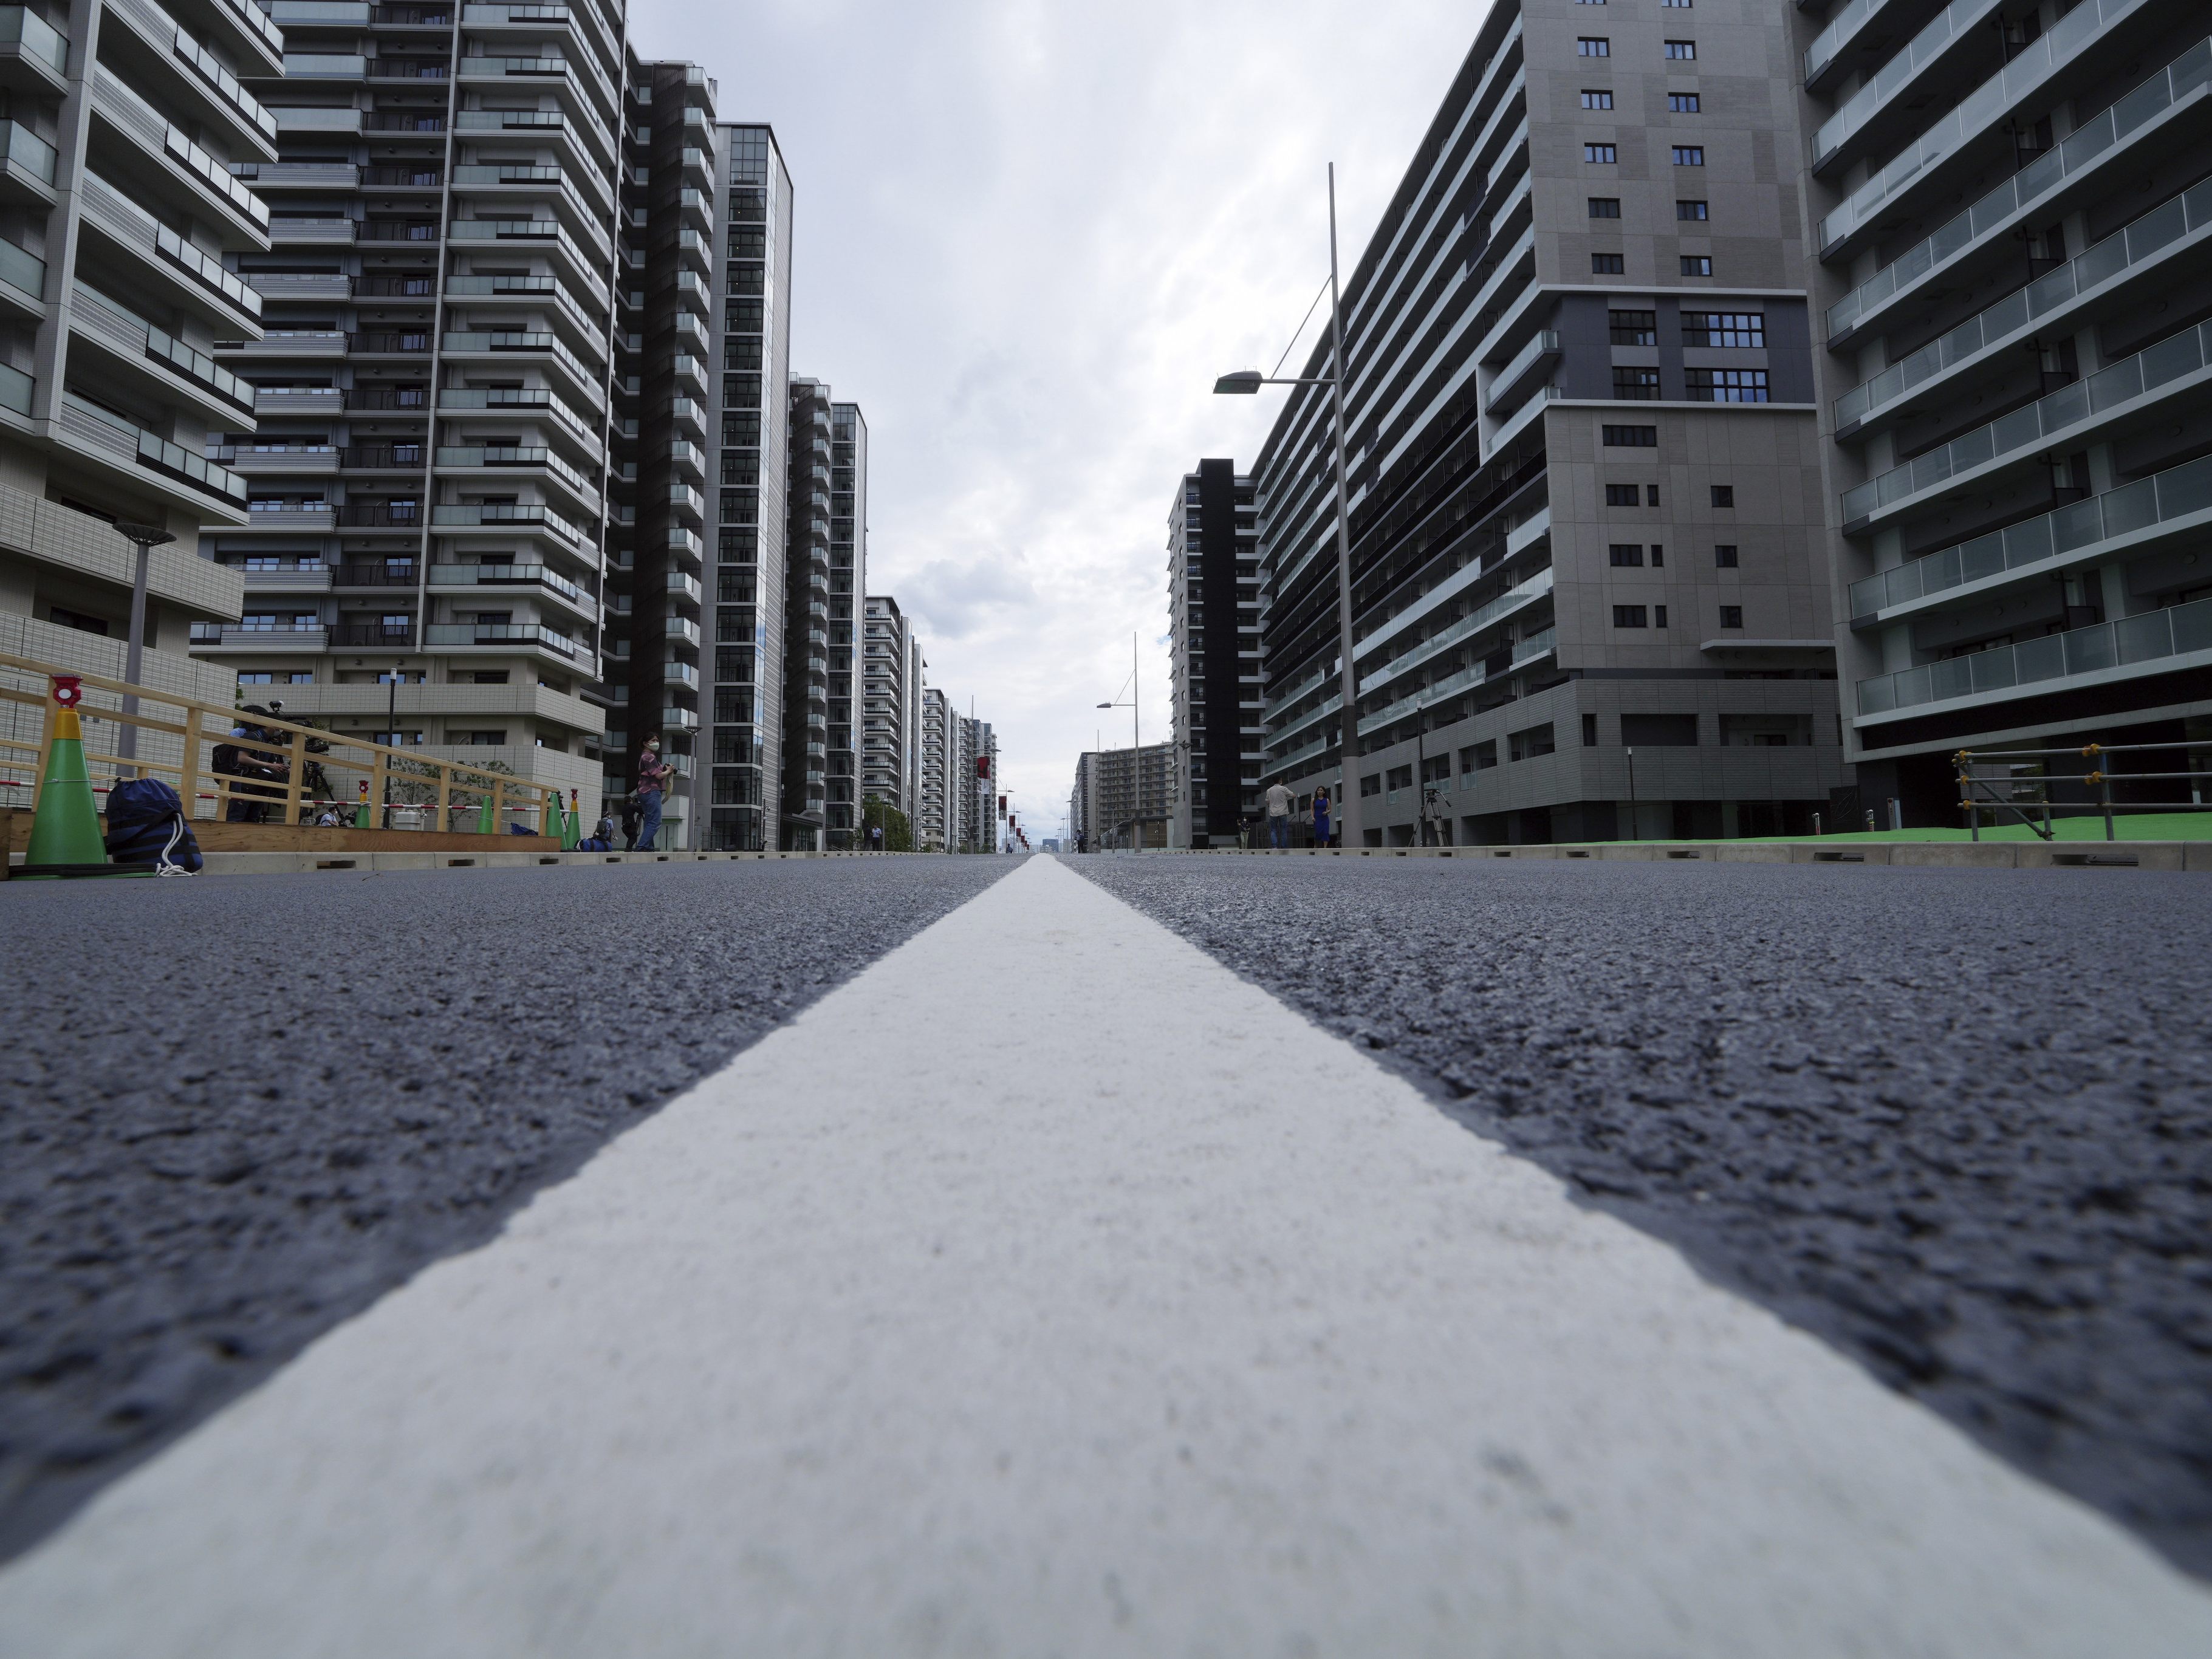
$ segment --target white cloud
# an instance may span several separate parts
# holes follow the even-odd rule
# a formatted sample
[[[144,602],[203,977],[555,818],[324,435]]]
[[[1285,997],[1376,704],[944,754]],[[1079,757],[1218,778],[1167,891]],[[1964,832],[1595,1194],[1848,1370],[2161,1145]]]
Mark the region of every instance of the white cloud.
[[[1167,733],[1164,520],[1177,480],[1200,456],[1254,457],[1278,401],[1211,397],[1220,369],[1273,363],[1328,270],[1323,166],[1338,162],[1342,260],[1348,270],[1396,184],[1487,8],[1462,0],[1401,0],[1357,7],[1329,0],[780,0],[721,9],[640,0],[631,15],[640,52],[697,60],[719,81],[721,116],[774,125],[796,185],[793,366],[863,406],[872,440],[869,584],[919,616],[933,683],[997,725],[1009,790],[1029,824],[1055,824],[1103,701],[1127,678],[1131,633],[1141,636],[1147,741]]]

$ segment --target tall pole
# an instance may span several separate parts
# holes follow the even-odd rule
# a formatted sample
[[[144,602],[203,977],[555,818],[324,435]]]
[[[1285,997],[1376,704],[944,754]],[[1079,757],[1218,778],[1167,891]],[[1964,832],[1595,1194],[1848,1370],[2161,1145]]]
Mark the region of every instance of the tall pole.
[[[1331,386],[1334,416],[1338,559],[1338,606],[1340,628],[1341,725],[1339,814],[1345,848],[1364,846],[1356,772],[1358,759],[1358,676],[1354,657],[1345,409],[1346,363],[1339,283],[1336,217],[1333,161],[1328,170],[1330,258],[1331,326],[1334,362]]]
[[[135,575],[130,608],[129,631],[124,678],[133,686],[140,684],[143,669],[143,645],[149,579],[150,543],[133,538],[136,550]],[[136,759],[137,726],[125,722],[118,726],[116,753],[122,758]],[[138,699],[135,694],[125,694],[121,712],[132,716],[138,713]]]
[[[1133,782],[1134,810],[1132,823],[1132,849],[1142,851],[1142,786],[1139,712],[1140,707],[1140,690],[1138,678],[1138,635],[1133,630],[1132,709],[1133,713]]]

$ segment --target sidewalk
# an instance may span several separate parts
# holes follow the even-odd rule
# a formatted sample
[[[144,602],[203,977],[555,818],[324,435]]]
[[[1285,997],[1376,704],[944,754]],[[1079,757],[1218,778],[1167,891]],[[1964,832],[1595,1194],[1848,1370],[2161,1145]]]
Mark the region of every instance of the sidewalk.
[[[490,1246],[434,1266],[94,1504],[0,1579],[0,1650],[41,1655],[266,1656],[1285,1653],[1614,1656],[2193,1656],[2212,1650],[2212,1596],[2087,1510],[2021,1478],[1812,1340],[1696,1278],[1667,1246],[1569,1202],[1551,1177],[1450,1123],[1400,1080],[1054,861],[1036,858],[825,998],[540,1197]],[[842,1087],[819,1087],[824,1045],[843,1055]]]

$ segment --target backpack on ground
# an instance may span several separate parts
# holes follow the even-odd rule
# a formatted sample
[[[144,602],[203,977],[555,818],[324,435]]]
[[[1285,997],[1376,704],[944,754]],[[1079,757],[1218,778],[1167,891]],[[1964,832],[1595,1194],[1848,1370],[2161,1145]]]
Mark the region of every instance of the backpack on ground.
[[[177,792],[168,785],[149,777],[118,781],[107,795],[106,849],[114,863],[151,866],[161,875],[198,873],[204,866],[204,859],[191,830]]]

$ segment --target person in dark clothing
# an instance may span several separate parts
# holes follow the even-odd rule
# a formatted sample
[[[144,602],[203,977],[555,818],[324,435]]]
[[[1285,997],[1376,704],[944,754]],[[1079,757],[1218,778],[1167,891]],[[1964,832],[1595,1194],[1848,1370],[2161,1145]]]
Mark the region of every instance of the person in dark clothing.
[[[1319,788],[1314,793],[1312,806],[1314,841],[1317,847],[1328,847],[1331,843],[1331,804],[1327,788]]]
[[[273,793],[289,776],[281,751],[256,745],[267,741],[269,735],[262,726],[242,720],[232,729],[231,741],[216,746],[210,759],[213,771],[251,785],[242,793],[234,787],[228,796],[226,821],[259,823],[267,822]],[[242,711],[245,715],[269,715],[269,710],[258,705],[249,705]]]
[[[643,819],[642,809],[634,794],[625,799],[622,817],[622,829],[624,840],[624,852],[635,850]]]

